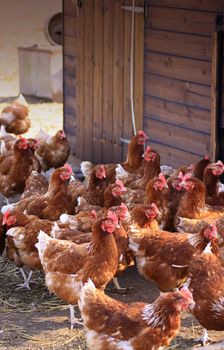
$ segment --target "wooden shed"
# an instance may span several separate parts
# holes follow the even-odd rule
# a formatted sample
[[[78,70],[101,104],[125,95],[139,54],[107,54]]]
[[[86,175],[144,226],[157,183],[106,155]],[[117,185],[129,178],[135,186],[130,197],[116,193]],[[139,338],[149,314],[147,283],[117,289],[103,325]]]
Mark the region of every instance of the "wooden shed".
[[[118,162],[125,156],[127,146],[121,139],[129,139],[133,134],[130,92],[130,81],[133,77],[133,98],[136,128],[143,129],[150,137],[150,145],[159,151],[162,157],[162,163],[174,166],[195,162],[206,154],[210,154],[213,158],[222,153],[222,147],[215,147],[221,143],[224,124],[223,85],[224,57],[223,52],[224,0],[135,0],[135,14],[133,15],[133,0],[64,0],[64,126],[74,151],[78,157],[95,162]],[[130,74],[133,63],[133,75]],[[130,54],[133,46],[133,55]]]

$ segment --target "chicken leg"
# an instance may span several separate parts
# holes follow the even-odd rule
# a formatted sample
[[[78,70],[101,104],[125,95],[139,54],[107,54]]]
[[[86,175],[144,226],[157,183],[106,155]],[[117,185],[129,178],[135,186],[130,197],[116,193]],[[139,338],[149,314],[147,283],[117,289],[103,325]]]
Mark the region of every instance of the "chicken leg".
[[[72,328],[73,330],[74,325],[83,326],[83,322],[80,321],[80,319],[76,318],[75,315],[74,305],[69,305],[70,315],[71,330]]]
[[[31,289],[29,284],[33,273],[33,271],[30,271],[29,276],[28,274],[28,278],[26,275],[23,269],[24,268],[20,268],[20,271],[23,277],[24,281],[24,283],[17,285],[19,286],[15,289],[19,289],[26,288],[30,290]]]

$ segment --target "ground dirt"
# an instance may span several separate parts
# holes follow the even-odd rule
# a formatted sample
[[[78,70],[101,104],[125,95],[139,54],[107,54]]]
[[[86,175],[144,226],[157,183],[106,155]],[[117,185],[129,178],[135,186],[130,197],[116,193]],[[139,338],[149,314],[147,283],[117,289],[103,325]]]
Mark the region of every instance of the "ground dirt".
[[[75,350],[82,350],[87,349],[85,343],[84,330],[77,328],[71,331],[68,319],[68,307],[61,301],[54,296],[49,294],[44,282],[44,274],[41,272],[35,272],[32,278],[31,286],[31,290],[16,289],[17,285],[23,281],[19,271],[14,264],[8,261],[4,255],[0,259],[0,350],[66,350],[70,349]],[[127,293],[119,294],[110,290],[113,286],[112,282],[108,287],[106,293],[114,298],[125,302],[140,301],[153,302],[160,293],[154,284],[141,278],[134,266],[118,277],[122,287],[132,287]],[[28,99],[30,106],[32,126],[29,136],[35,136],[38,131],[40,126],[52,135],[54,132],[62,127],[62,105],[57,103],[42,103],[46,101],[35,99]],[[184,313],[182,319],[183,319],[180,333],[173,341],[169,349],[191,349],[196,346],[193,340],[199,336],[202,330],[195,319],[190,314]],[[223,332],[209,332],[212,340],[216,342],[224,338]],[[7,103],[4,102],[0,104],[0,112]],[[77,160],[71,158],[71,162],[77,166]],[[15,201],[18,197],[9,202]]]
[[[16,289],[17,285],[23,281],[19,271],[14,264],[8,261],[5,257],[0,257],[0,274],[1,278],[0,293],[0,349],[3,350],[7,349],[12,350],[18,349],[29,350],[63,350],[73,349],[82,350],[87,349],[83,330],[78,328],[71,330],[68,318],[69,314],[68,307],[54,296],[50,295],[44,283],[44,274],[41,272],[35,272],[32,278],[31,286],[31,290]],[[122,287],[127,287],[132,288],[126,293],[119,294],[112,290],[113,282],[108,286],[106,293],[112,297],[128,303],[135,301],[153,302],[158,296],[159,292],[155,285],[139,276],[138,272],[135,268],[131,268],[120,276],[119,280]],[[181,330],[179,334],[173,341],[169,349],[190,349],[201,345],[193,342],[193,339],[198,338],[202,330],[194,318],[190,314],[184,313]],[[222,339],[223,332],[209,332],[213,341],[218,341]]]

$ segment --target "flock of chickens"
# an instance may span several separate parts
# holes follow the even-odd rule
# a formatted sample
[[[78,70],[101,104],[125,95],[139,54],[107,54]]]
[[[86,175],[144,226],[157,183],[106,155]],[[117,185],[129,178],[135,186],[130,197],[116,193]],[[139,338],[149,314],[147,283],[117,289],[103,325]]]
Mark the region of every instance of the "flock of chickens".
[[[4,206],[0,218],[0,254],[5,250],[7,256],[21,271],[25,282],[19,286],[28,288],[34,270],[44,270],[47,288],[70,306],[71,325],[84,324],[88,347],[92,350],[154,350],[168,346],[180,329],[181,311],[188,308],[205,330],[202,338],[203,344],[208,340],[207,330],[224,331],[224,232],[224,192],[219,178],[224,172],[223,162],[211,163],[207,156],[196,164],[174,170],[160,165],[160,156],[157,151],[146,145],[147,136],[141,130],[130,140],[126,162],[119,164],[93,164],[83,161],[80,166],[85,179],[82,183],[76,178],[70,165],[66,164],[69,154],[69,145],[62,129],[52,137],[41,131],[35,139],[16,138],[9,133],[20,135],[29,130],[28,106],[20,99],[3,110],[0,119],[0,191],[6,199],[14,194],[21,193],[20,201]],[[122,271],[136,264],[139,274],[155,283],[162,294],[151,304],[139,302],[127,304],[117,301],[104,294],[105,287],[113,278],[116,288],[121,289],[117,277],[122,278]],[[82,320],[75,318],[74,307],[77,303],[81,312]],[[51,167],[55,168],[48,182],[45,173]],[[25,275],[24,266],[30,269],[29,275]]]

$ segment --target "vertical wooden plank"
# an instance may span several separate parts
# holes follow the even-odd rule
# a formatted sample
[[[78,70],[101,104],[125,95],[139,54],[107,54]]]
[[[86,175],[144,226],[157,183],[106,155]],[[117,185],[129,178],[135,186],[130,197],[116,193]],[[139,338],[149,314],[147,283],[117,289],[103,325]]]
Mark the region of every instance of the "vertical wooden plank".
[[[76,18],[75,25],[76,23],[77,38],[74,39],[77,43],[77,71],[76,69],[77,75],[77,94],[75,100],[76,107],[77,123],[77,134],[75,147],[76,151],[76,155],[81,159],[83,159],[83,111],[84,97],[83,88],[84,64],[83,60],[84,44],[84,12],[85,8],[83,7],[80,11],[78,16]]]
[[[84,135],[84,147],[83,158],[86,160],[92,160],[93,150],[93,49],[94,45],[93,30],[93,16],[94,0],[87,0],[83,5],[85,9],[84,18],[85,27],[84,30],[84,58],[83,56],[84,64],[84,91],[83,118],[83,128],[82,132]]]
[[[94,113],[93,130],[93,158],[94,162],[98,163],[102,161],[102,101],[103,93],[102,95],[103,77],[103,16],[103,0],[94,0],[94,65],[93,94],[93,109]]]
[[[63,130],[65,127],[66,120],[65,113],[65,96],[66,98],[65,91],[65,72],[66,68],[65,57],[65,48],[63,43],[62,49],[63,55],[62,59],[63,59],[63,77]],[[65,9],[66,5],[65,4],[65,0],[62,1],[62,5],[63,23],[63,42],[64,44],[65,34]]]
[[[123,137],[126,139],[130,139],[133,135],[133,130],[131,114],[130,101],[130,61],[131,39],[131,12],[124,10],[124,73],[123,78],[124,82],[123,99]],[[123,143],[123,159],[125,159],[127,154],[127,145]],[[126,6],[131,6],[133,1],[129,0],[125,0],[123,4]]]
[[[134,59],[134,103],[135,111],[136,129],[139,130],[143,128],[143,87],[144,65],[144,13],[135,13],[135,36]],[[136,6],[140,6],[144,9],[144,0],[136,0]]]
[[[122,158],[122,147],[120,139],[122,137],[123,115],[123,95],[124,91],[123,89],[124,83],[123,79],[124,75],[124,11],[121,7],[123,4],[123,0],[115,0],[114,3],[114,60],[113,83],[113,162],[121,162]]]
[[[218,126],[218,120],[220,105],[219,106],[220,90],[220,84],[219,86],[220,78],[220,67],[221,61],[220,63],[221,51],[220,53],[221,47],[221,32],[213,32],[212,35],[212,70],[211,75],[212,73],[211,84],[211,152],[210,150],[211,156],[211,161],[215,162],[218,154],[218,145],[217,141],[218,135],[217,136]]]
[[[112,141],[113,119],[113,50],[113,46],[114,14],[114,7],[113,0],[104,0],[104,21],[103,30],[104,34],[103,41],[103,101],[103,120],[102,118],[103,126],[103,137],[102,152],[103,162],[112,161]]]

